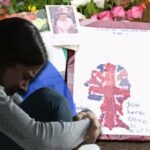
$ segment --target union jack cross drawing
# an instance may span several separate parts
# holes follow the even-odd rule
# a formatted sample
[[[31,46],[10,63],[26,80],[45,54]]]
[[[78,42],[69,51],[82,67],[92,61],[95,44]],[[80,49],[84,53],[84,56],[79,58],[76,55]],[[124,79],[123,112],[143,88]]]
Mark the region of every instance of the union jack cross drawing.
[[[120,127],[129,130],[129,126],[123,122],[120,118],[120,116],[123,116],[123,111],[122,113],[123,107],[123,102],[129,98],[130,96],[130,90],[131,86],[128,80],[128,74],[125,69],[121,66],[120,65],[116,65],[109,63],[105,63],[107,64],[101,64],[97,66],[97,69],[91,71],[91,78],[83,84],[88,88],[88,99],[91,100],[102,101],[102,106],[101,104],[100,109],[102,113],[100,116],[100,121],[101,125],[111,130],[116,127]]]

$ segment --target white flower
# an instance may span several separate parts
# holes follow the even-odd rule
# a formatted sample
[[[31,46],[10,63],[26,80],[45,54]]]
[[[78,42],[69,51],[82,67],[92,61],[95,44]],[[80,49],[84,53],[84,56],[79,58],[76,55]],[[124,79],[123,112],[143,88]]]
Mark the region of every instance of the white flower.
[[[79,12],[77,12],[77,18],[80,19],[86,19],[86,17],[82,14]]]
[[[104,8],[105,0],[93,0],[97,7],[100,8]]]
[[[80,5],[85,5],[89,3],[91,1],[89,0],[71,0],[71,5],[75,6],[76,8]]]

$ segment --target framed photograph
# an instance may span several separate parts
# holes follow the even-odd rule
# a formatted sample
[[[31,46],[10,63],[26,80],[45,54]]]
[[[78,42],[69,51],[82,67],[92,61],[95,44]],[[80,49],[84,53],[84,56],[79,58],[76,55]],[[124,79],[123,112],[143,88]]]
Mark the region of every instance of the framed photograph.
[[[102,133],[99,138],[101,139],[118,140],[150,141],[150,116],[149,118],[150,110],[150,95],[149,93],[150,77],[149,41],[150,37],[150,24],[143,23],[121,22],[115,22],[89,21],[83,23],[90,27],[82,27],[80,38],[81,42],[79,49],[75,54],[74,74],[73,85],[73,97],[77,112],[79,112],[87,108],[92,110],[97,116],[102,127]],[[89,34],[90,36],[90,43],[89,40]]]
[[[54,45],[74,45],[78,44],[78,36],[77,38],[79,31],[79,22],[76,13],[76,8],[72,6],[68,5],[45,5],[46,9],[48,21],[50,28],[51,32],[53,35],[53,41]]]

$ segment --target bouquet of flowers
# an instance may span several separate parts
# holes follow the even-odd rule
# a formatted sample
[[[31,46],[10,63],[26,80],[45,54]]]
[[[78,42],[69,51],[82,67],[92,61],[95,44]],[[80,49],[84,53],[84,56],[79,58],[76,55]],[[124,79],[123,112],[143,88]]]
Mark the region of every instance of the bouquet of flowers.
[[[19,12],[24,12],[22,11],[27,12],[31,11],[33,12],[40,9],[44,9],[45,7],[45,5],[55,5],[66,4],[70,4],[70,0],[0,0],[0,15],[4,15],[6,13],[11,14]]]
[[[96,19],[101,20],[118,20],[141,21],[141,20],[143,16],[144,12],[147,12],[150,21],[150,0],[0,0],[0,16],[2,16],[6,14],[14,14],[14,13],[26,11],[26,12],[31,11],[33,12],[40,9],[44,9],[46,4],[47,5],[59,5],[63,4],[72,5],[76,7],[78,12],[79,19],[88,18]]]
[[[150,0],[72,0],[71,3],[73,5],[77,8],[78,12],[80,12],[81,13],[83,18],[89,18],[101,20],[120,20],[139,21],[142,17],[145,10],[146,10]]]

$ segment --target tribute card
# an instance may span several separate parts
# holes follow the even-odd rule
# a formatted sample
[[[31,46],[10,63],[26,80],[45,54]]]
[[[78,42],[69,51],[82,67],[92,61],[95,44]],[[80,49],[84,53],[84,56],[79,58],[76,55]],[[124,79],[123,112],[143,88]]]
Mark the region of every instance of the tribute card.
[[[75,54],[75,60],[73,92],[73,96],[76,107],[77,112],[87,108],[91,109],[97,116],[102,127],[102,133],[99,138],[101,139],[122,140],[150,140],[150,94],[149,90],[150,80],[150,48],[149,44],[150,36],[150,30],[141,29],[109,28],[102,27],[96,28],[86,27],[82,27],[81,32],[80,41],[82,41],[78,51]]]

